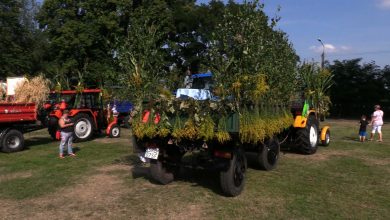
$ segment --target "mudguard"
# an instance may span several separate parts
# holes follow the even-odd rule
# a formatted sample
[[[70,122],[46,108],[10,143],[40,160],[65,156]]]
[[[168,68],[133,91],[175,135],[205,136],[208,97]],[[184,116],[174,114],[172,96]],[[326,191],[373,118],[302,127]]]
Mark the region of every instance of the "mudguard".
[[[324,126],[321,130],[320,140],[323,141],[325,141],[327,131],[331,128],[328,126]]]

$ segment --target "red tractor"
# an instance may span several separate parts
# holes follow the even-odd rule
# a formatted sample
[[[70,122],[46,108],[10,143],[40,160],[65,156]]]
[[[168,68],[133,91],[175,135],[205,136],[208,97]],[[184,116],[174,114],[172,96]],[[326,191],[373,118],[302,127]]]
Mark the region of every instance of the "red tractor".
[[[50,102],[44,105],[45,109],[49,111],[47,124],[49,133],[53,139],[59,139],[58,120],[61,118],[63,110],[69,110],[69,115],[72,119],[74,123],[74,135],[76,141],[85,141],[91,138],[94,132],[99,132],[103,129],[105,129],[105,133],[111,137],[120,137],[120,128],[117,123],[117,118],[109,108],[105,109],[104,108],[102,97],[102,91],[99,89],[86,89],[81,92],[78,92],[74,90],[68,90],[59,92],[53,91],[50,94]]]

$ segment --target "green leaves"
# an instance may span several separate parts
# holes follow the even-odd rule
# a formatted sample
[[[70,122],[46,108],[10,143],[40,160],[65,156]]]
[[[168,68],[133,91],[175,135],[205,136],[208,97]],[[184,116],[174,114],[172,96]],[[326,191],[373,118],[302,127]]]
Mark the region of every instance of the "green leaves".
[[[137,103],[142,103],[142,100],[158,98],[159,94],[158,91],[160,86],[159,82],[166,73],[166,68],[167,62],[165,58],[167,55],[164,48],[167,44],[167,36],[169,29],[171,15],[164,2],[155,0],[155,4],[141,6],[134,10],[129,19],[129,26],[126,39],[118,40],[118,61],[121,68],[121,72],[120,76],[123,80],[123,84],[133,100]]]
[[[211,69],[215,74],[217,88],[222,91],[221,97],[234,97],[237,106],[243,102],[248,103],[260,103],[285,106],[289,99],[296,89],[296,80],[295,69],[298,58],[294,50],[285,33],[275,29],[279,17],[269,19],[263,11],[264,5],[256,1],[239,4],[230,3],[226,7],[221,22],[216,26],[212,36],[209,48],[209,65]],[[262,78],[265,75],[265,83],[258,83],[257,86],[253,86],[253,80],[242,80],[243,77],[258,79]],[[245,96],[241,94],[253,94]],[[268,91],[263,94],[264,89]],[[258,87],[262,84],[262,88]]]
[[[304,89],[305,97],[306,99],[310,100],[313,105],[313,107],[317,110],[319,114],[324,116],[328,114],[329,108],[330,103],[331,105],[330,99],[328,95],[328,91],[334,83],[333,80],[334,75],[330,73],[330,71],[326,69],[322,69],[314,63],[303,63],[298,69],[299,79],[301,87]]]

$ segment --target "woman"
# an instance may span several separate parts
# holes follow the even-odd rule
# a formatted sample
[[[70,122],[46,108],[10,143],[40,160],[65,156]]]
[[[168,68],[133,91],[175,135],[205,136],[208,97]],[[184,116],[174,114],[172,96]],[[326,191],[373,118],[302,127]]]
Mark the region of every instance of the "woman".
[[[382,139],[382,134],[381,129],[383,124],[383,120],[384,112],[381,110],[379,105],[375,105],[374,107],[375,109],[374,114],[373,112],[371,120],[372,126],[372,131],[370,137],[370,141],[372,141],[374,136],[376,132],[378,133],[379,137],[378,141],[380,142],[384,141]]]
[[[68,150],[67,152],[69,156],[76,156],[73,152],[72,148],[73,134],[74,129],[73,128],[74,123],[72,123],[70,119],[68,117],[69,111],[64,109],[63,114],[59,121],[59,125],[61,133],[61,142],[59,148],[59,156],[62,160],[64,158],[63,153],[65,146],[67,146]]]

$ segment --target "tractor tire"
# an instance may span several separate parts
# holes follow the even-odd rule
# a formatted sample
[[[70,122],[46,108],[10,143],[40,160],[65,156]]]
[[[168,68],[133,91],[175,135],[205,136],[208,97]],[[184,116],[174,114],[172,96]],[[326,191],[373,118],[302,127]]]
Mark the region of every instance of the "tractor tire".
[[[82,114],[82,113],[77,115],[73,118],[74,128],[74,137],[76,141],[86,141],[90,139],[92,137],[93,133],[93,126],[91,117],[86,114]]]
[[[23,135],[19,130],[11,129],[6,133],[3,135],[1,142],[2,147],[2,151],[8,153],[20,151],[24,149],[24,139]]]
[[[150,172],[153,179],[159,183],[163,185],[169,184],[170,183],[174,180],[174,176],[173,173],[167,171],[167,170],[162,162],[158,160],[152,160],[150,166]]]
[[[316,153],[317,149],[318,149],[319,135],[318,122],[315,116],[311,115],[308,119],[305,128],[298,129],[296,132],[296,145],[301,152],[308,155]]]
[[[233,153],[233,158],[229,161],[228,168],[227,170],[224,170],[220,172],[220,180],[221,188],[223,192],[226,196],[232,197],[237,196],[243,191],[245,184],[245,175],[247,167],[247,160],[245,154],[242,150],[238,150]]]
[[[109,135],[110,138],[119,138],[120,136],[120,127],[116,124],[114,125],[110,128]]]
[[[57,128],[55,127],[48,127],[48,132],[50,136],[53,140],[56,140],[56,136]]]
[[[55,140],[56,140],[56,134],[58,127],[58,119],[55,117],[50,117],[48,120],[48,132],[52,139]]]
[[[330,132],[329,128],[326,132],[325,136],[325,140],[321,140],[321,142],[322,146],[326,146],[325,147],[329,146],[330,142]]]
[[[256,159],[257,165],[258,163],[259,168],[268,171],[274,169],[277,165],[279,157],[280,150],[280,146],[279,142],[277,138],[270,138],[264,142],[263,146],[260,146],[259,149]]]
[[[130,116],[129,115],[123,118],[123,127],[124,127],[128,129],[132,128],[131,127],[131,125],[129,121],[130,120]]]

